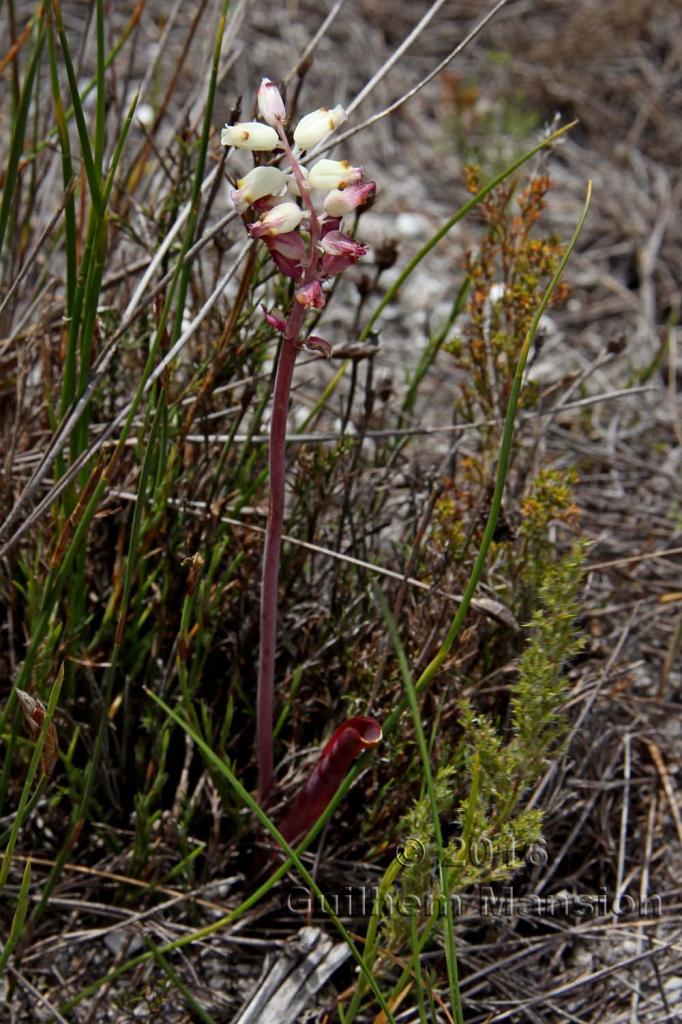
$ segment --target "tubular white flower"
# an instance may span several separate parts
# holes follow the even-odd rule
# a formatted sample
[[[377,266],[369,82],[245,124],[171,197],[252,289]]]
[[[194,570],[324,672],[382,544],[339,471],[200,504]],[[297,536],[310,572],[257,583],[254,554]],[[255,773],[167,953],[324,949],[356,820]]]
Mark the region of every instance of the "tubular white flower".
[[[285,174],[275,167],[255,167],[248,174],[237,182],[238,189],[231,192],[231,199],[237,209],[241,212],[249,205],[259,199],[269,195],[275,195],[281,190],[285,180]]]
[[[320,108],[304,116],[299,122],[294,132],[294,141],[302,150],[306,150],[320,142],[333,130],[345,122],[347,116],[342,106],[338,105],[332,109]]]
[[[257,97],[259,113],[263,119],[267,124],[276,128],[278,123],[284,123],[286,119],[286,113],[283,101],[280,92],[272,81],[267,78],[263,78],[259,88]]]
[[[277,133],[273,127],[255,121],[239,123],[223,128],[221,134],[221,144],[227,146],[255,151],[269,151],[275,149],[279,143],[279,139]]]
[[[306,215],[306,211],[293,202],[283,202],[266,212],[256,224],[250,226],[250,232],[253,237],[274,236],[292,231],[297,228]]]
[[[328,192],[333,189],[341,189],[361,181],[363,172],[361,167],[354,167],[346,160],[321,159],[310,169],[309,181],[312,188]]]
[[[365,205],[374,194],[377,186],[372,182],[350,186],[343,190],[336,189],[329,192],[324,201],[324,209],[328,216],[335,218],[344,216],[359,206]]]

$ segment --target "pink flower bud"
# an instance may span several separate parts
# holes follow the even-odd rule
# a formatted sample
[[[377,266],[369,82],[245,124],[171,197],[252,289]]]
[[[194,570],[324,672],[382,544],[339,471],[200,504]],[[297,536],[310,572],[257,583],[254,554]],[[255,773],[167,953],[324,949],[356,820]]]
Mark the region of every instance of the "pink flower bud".
[[[273,127],[255,121],[240,123],[223,127],[221,134],[221,144],[227,146],[255,151],[270,151],[278,147],[279,141],[277,133]]]
[[[320,352],[326,359],[332,356],[332,345],[327,341],[317,336],[309,336],[304,343],[304,347],[309,350]]]
[[[297,290],[295,297],[297,301],[306,308],[313,308],[320,309],[325,306],[326,301],[319,281],[315,280]]]
[[[320,247],[324,253],[321,270],[324,277],[330,277],[341,273],[367,253],[369,247],[355,241],[336,229],[325,233],[320,242]]]
[[[278,193],[282,189],[285,179],[283,172],[273,167],[255,167],[244,177],[238,180],[238,189],[230,193],[230,197],[235,207],[241,212],[250,204],[261,198]]]
[[[287,326],[287,324],[283,317],[273,310],[269,312],[263,303],[261,306],[267,323],[276,331],[281,334],[285,333]]]
[[[366,245],[359,243],[337,230],[332,230],[324,235],[320,242],[320,246],[325,253],[336,256],[346,256],[351,257],[355,262],[367,253],[368,249]]]
[[[257,99],[259,112],[264,121],[269,125],[275,127],[286,120],[286,114],[284,104],[280,92],[272,81],[267,78],[263,78],[258,91]]]
[[[304,116],[299,122],[294,132],[294,142],[303,150],[307,150],[321,141],[333,130],[346,121],[346,114],[342,106],[338,105],[331,110],[320,108]]]
[[[334,189],[342,189],[359,182],[362,178],[363,171],[361,167],[353,167],[348,160],[339,161],[327,159],[321,159],[310,169],[309,181],[312,188],[323,191],[328,191]]]
[[[372,181],[367,183],[355,185],[343,190],[332,190],[325,199],[324,204],[325,213],[333,217],[341,217],[350,212],[357,207],[366,204],[371,197],[375,194],[376,186]]]
[[[284,202],[267,211],[257,223],[249,225],[248,230],[251,236],[255,238],[281,234],[293,231],[301,222],[306,214],[295,202]]]

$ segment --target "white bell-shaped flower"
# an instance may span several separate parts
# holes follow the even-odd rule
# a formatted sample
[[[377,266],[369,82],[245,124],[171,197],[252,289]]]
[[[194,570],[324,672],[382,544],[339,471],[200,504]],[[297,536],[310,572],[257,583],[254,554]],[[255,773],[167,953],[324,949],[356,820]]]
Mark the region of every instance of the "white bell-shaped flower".
[[[279,140],[276,130],[272,127],[255,121],[226,126],[221,131],[221,144],[227,146],[255,151],[271,151],[279,145]]]
[[[354,167],[346,160],[321,159],[310,169],[309,181],[312,188],[323,191],[329,191],[333,189],[342,189],[359,182],[362,178],[363,171],[361,167]]]
[[[253,169],[237,182],[238,189],[230,193],[233,204],[241,212],[249,205],[259,199],[271,195],[277,195],[282,189],[286,179],[283,172],[274,167],[259,166]]]
[[[249,233],[254,237],[274,236],[292,231],[297,228],[306,216],[306,212],[295,203],[286,201],[277,205],[265,213],[258,222],[249,226]]]
[[[294,132],[294,141],[302,150],[306,150],[320,142],[332,131],[345,122],[347,116],[342,106],[338,105],[332,109],[320,108],[304,116],[299,122]]]

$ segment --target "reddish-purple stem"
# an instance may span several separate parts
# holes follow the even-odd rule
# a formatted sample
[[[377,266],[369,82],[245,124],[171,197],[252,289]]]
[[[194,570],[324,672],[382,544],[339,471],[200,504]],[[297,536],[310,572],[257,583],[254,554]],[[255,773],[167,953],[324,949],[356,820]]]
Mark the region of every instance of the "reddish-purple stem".
[[[288,405],[297,351],[296,346],[305,311],[301,304],[295,304],[281,345],[275,380],[269,447],[269,497],[262,574],[260,621],[260,657],[257,696],[257,741],[259,764],[259,792],[262,802],[271,789],[273,778],[273,748],[272,741],[275,657],[277,626],[279,566],[285,502],[285,452]]]
[[[301,328],[305,317],[305,307],[295,300],[281,344],[274,386],[269,446],[269,497],[262,574],[260,617],[260,654],[257,693],[257,741],[259,772],[259,795],[262,803],[266,800],[273,783],[273,738],[274,676],[277,630],[279,569],[285,500],[285,464],[286,428],[291,387]],[[309,260],[304,273],[304,284],[315,280],[318,274],[319,254],[316,246],[320,236],[320,224],[312,204],[309,191],[299,165],[289,145],[284,129],[280,124],[279,132],[283,148],[296,178],[303,201],[310,214],[310,237]]]

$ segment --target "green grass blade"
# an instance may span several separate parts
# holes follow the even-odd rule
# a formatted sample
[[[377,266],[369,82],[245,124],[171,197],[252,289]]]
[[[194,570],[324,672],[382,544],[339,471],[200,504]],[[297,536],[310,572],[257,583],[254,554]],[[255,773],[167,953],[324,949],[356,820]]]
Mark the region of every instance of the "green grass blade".
[[[22,934],[28,907],[31,877],[31,859],[28,858],[24,869],[16,906],[11,925],[9,934],[0,955],[0,975],[1,977],[11,955],[20,939]]]
[[[64,27],[59,0],[48,0],[53,13],[62,51],[80,143],[83,163],[93,204],[96,210],[101,212],[102,208],[101,185],[101,175],[96,166],[79,91],[69,46]]]
[[[215,1019],[200,1005],[161,951],[148,937],[144,936],[144,940],[154,959],[180,994],[196,1017],[205,1024],[216,1024]]]
[[[13,852],[30,803],[32,785],[38,771],[48,730],[52,722],[58,701],[64,676],[64,670],[62,666],[51,689],[44,721],[34,748],[27,775],[22,790],[14,821],[11,828],[0,871],[0,891],[4,886],[10,869]]]
[[[15,199],[20,159],[22,153],[36,76],[40,61],[45,34],[45,22],[41,19],[33,54],[26,73],[15,118],[10,144],[7,164],[4,176],[2,200],[0,204],[0,253],[2,250],[9,221]]]
[[[74,177],[74,171],[70,143],[59,83],[56,43],[53,24],[49,19],[47,36],[48,42],[48,52],[56,129],[60,145],[62,160],[62,178],[65,190]],[[77,247],[75,199],[71,194],[66,202],[64,214],[65,222],[66,295],[66,315],[70,319],[73,308],[77,270]],[[69,352],[67,350],[67,364],[64,371],[64,380],[71,380],[71,390],[75,390],[75,365],[68,371]]]
[[[101,208],[93,211],[88,231],[87,258],[84,254],[83,264],[86,268],[85,284],[79,292],[69,337],[69,348],[74,347],[80,334],[79,356],[80,368],[77,393],[72,397],[72,402],[85,391],[90,375],[92,344],[106,258],[108,241],[107,206],[122,153],[133,120],[137,99],[137,94],[133,99],[118,137],[109,170],[103,185],[101,195]],[[87,446],[89,423],[89,411],[85,410],[73,434],[71,444],[72,459],[76,459]],[[80,482],[84,483],[86,476],[85,472]],[[69,407],[63,405],[62,414]]]
[[[96,111],[94,152],[93,157],[95,166],[101,180],[103,173],[105,142],[106,116],[106,90],[105,67],[106,54],[105,39],[105,20],[102,0],[96,0]]]
[[[445,933],[446,959],[451,1006],[455,1024],[463,1024],[463,1014],[459,989],[456,949],[452,904],[450,900],[448,871],[446,864],[446,857],[437,798],[426,738],[424,731],[415,687],[403,646],[400,640],[394,620],[382,594],[375,590],[374,597],[381,611],[397,658],[409,705],[422,764],[423,777],[428,795],[437,849],[439,880],[445,903],[446,916]]]

